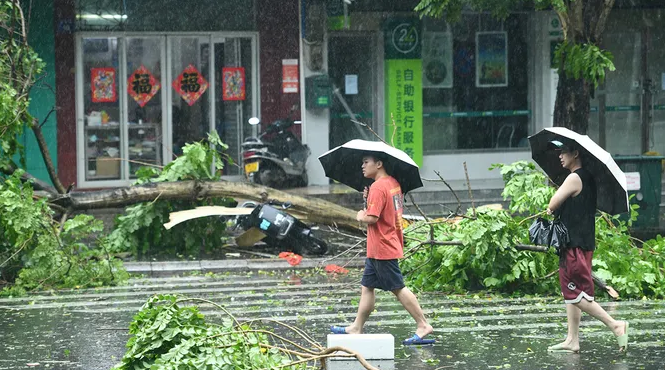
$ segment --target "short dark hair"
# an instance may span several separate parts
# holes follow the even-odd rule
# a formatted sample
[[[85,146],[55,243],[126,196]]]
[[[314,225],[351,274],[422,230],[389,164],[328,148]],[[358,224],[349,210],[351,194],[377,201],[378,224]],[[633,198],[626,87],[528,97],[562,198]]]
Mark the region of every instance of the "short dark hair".
[[[392,175],[393,169],[392,161],[391,161],[389,156],[381,153],[367,153],[364,157],[368,158],[372,158],[375,162],[380,161],[381,161],[384,169],[388,175]]]

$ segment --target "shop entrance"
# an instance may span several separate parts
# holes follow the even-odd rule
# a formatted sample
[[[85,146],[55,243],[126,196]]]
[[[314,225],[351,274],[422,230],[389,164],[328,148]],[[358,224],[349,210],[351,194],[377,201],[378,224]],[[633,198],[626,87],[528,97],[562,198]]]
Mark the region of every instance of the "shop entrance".
[[[248,117],[258,115],[256,35],[252,34],[234,34],[232,38],[222,34],[149,35],[143,34],[115,36],[96,34],[79,35],[77,56],[78,174],[80,187],[120,186],[129,184],[141,166],[164,165],[181,155],[184,144],[205,139],[210,131],[215,130],[229,147],[227,164],[223,175],[237,175],[241,172],[235,164],[240,157],[240,144],[251,132],[251,128],[246,122]]]

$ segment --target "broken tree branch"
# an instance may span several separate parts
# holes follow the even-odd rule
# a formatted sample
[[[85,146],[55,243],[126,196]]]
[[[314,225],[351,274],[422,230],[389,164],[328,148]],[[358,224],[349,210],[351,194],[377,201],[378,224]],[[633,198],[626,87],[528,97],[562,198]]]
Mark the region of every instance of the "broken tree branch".
[[[40,126],[35,119],[32,121],[31,127],[34,133],[43,158],[45,164],[52,182],[57,190],[61,194],[66,194],[66,189],[62,184],[57,176],[57,173],[50,154],[47,144]]]
[[[58,194],[57,190],[53,187],[47,183],[41,180],[36,178],[27,172],[24,172],[21,177],[21,180],[24,182],[31,181],[33,185],[33,189],[39,191],[45,191],[54,196]],[[0,167],[0,172],[1,172],[7,175],[11,175],[18,169],[14,165],[10,164],[6,167]]]
[[[475,204],[471,188],[470,181],[468,173],[467,166],[466,162],[463,163],[465,173],[467,186],[472,206],[473,214],[473,218],[477,217]]]

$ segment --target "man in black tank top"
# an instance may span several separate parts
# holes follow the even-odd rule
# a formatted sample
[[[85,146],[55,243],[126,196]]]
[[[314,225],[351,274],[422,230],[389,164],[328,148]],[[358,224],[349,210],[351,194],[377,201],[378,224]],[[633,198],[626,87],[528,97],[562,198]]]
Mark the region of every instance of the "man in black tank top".
[[[626,351],[628,342],[628,321],[615,321],[594,299],[594,285],[591,273],[592,259],[595,243],[596,188],[593,175],[582,167],[581,151],[573,144],[566,146],[556,140],[551,142],[560,152],[559,157],[562,166],[571,172],[551,199],[547,210],[547,214],[557,214],[568,230],[571,242],[560,254],[559,274],[560,284],[566,305],[568,325],[568,332],[565,341],[548,348],[548,351],[577,353],[580,349],[579,342],[579,328],[582,311],[601,321],[615,334],[621,351]]]

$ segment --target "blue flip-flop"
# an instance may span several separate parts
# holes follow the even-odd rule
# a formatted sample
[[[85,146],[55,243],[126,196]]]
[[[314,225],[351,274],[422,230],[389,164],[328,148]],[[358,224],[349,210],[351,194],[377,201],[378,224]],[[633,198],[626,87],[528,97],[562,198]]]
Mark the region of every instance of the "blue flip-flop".
[[[346,327],[336,326],[331,326],[330,329],[333,334],[348,334],[346,331]]]
[[[424,345],[433,344],[437,341],[434,339],[424,339],[420,337],[416,334],[415,333],[412,337],[407,339],[402,342],[403,345]]]

